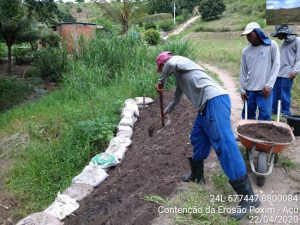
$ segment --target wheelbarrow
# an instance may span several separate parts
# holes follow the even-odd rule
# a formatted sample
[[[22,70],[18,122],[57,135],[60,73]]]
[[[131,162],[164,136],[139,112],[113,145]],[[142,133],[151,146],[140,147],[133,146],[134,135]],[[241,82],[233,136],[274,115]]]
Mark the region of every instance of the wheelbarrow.
[[[236,132],[238,136],[240,143],[246,148],[250,163],[251,169],[257,176],[257,186],[264,186],[266,176],[271,175],[274,165],[275,157],[279,157],[276,155],[281,152],[285,149],[291,144],[295,141],[294,135],[289,125],[281,122],[269,121],[245,120],[240,120],[237,125]],[[259,123],[269,123],[275,126],[285,128],[289,130],[290,135],[292,138],[291,142],[283,143],[270,142],[266,141],[252,138],[239,133],[238,130],[239,126],[250,124],[256,124]],[[258,150],[257,167],[255,167],[254,162],[254,152]]]

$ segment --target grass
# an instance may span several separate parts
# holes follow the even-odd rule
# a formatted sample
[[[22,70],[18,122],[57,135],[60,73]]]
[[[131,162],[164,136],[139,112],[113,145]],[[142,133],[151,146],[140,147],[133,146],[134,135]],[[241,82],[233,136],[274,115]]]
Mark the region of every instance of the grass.
[[[232,194],[232,189],[229,187],[227,179],[223,174],[216,173],[210,176],[209,180],[205,186],[199,186],[199,184],[192,183],[179,190],[177,195],[170,199],[164,198],[156,195],[146,196],[145,200],[151,201],[159,205],[158,210],[161,213],[169,214],[167,215],[172,219],[171,224],[193,224],[197,225],[199,224],[212,225],[216,224],[221,225],[236,225],[240,223],[232,219],[225,214],[220,212],[220,208],[235,207],[233,206],[229,206],[228,202],[224,201],[228,195],[228,194]],[[222,201],[215,196],[221,196],[223,197]],[[224,192],[220,192],[221,189]]]
[[[64,76],[63,82],[58,90],[36,101],[14,109],[0,115],[0,140],[13,140],[14,144],[8,145],[13,147],[11,154],[4,157],[15,159],[9,172],[5,174],[7,187],[20,199],[20,204],[16,209],[16,217],[23,217],[31,212],[40,210],[49,205],[59,191],[70,185],[71,178],[78,174],[94,155],[104,150],[118,120],[121,106],[125,99],[135,97],[139,95],[155,96],[154,85],[157,79],[154,60],[157,53],[163,50],[171,50],[173,53],[199,59],[226,68],[238,77],[238,67],[241,49],[246,45],[246,39],[239,36],[239,32],[235,33],[222,32],[218,33],[200,33],[189,36],[196,45],[192,45],[184,40],[174,40],[162,46],[154,47],[146,46],[141,40],[130,37],[110,36],[100,36],[86,47],[81,48],[82,52],[73,60]],[[175,203],[182,207],[207,207],[211,205],[208,194],[215,193],[210,190],[201,190],[195,184],[190,190],[182,192]],[[218,214],[208,213],[204,214],[190,214],[178,215],[177,224],[237,224],[228,218]],[[225,190],[226,184],[224,175],[217,175],[212,178],[215,186]],[[151,196],[150,200],[156,201],[161,204],[167,204],[168,200],[163,200],[156,196]],[[196,47],[197,45],[197,53],[193,54]],[[1,153],[4,146],[0,146]],[[233,4],[232,0],[227,3]],[[242,25],[237,23],[236,27]],[[205,26],[209,26],[208,22]]]
[[[145,44],[142,39],[130,36],[115,36],[110,34],[104,35],[103,34],[88,44],[82,45],[80,54],[73,58],[69,64],[67,70],[63,76],[63,80],[58,89],[34,102],[10,110],[0,115],[0,139],[6,141],[6,145],[0,145],[1,156],[14,160],[9,170],[1,178],[6,180],[6,186],[21,202],[15,210],[15,218],[25,217],[28,213],[42,210],[53,201],[58,191],[62,191],[71,184],[71,179],[79,173],[94,155],[105,150],[109,140],[113,137],[117,123],[119,122],[122,105],[126,99],[144,95],[152,97],[156,95],[154,86],[158,77],[155,71],[155,56],[161,51],[166,48],[177,54],[187,55],[193,51],[189,43],[180,41],[171,42],[164,46],[150,47]]]
[[[24,100],[24,94],[30,90],[32,88],[27,83],[21,80],[0,78],[0,112],[3,112],[8,109],[20,103]]]
[[[277,166],[281,166],[281,167],[294,169],[296,168],[300,168],[300,165],[299,164],[294,162],[290,159],[287,157],[283,155],[279,155],[278,162],[277,161]]]

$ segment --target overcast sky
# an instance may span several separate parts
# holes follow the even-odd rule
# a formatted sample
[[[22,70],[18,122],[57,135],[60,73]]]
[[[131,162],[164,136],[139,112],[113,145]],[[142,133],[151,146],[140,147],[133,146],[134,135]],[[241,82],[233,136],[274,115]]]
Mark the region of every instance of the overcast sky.
[[[266,1],[267,5],[267,9],[271,9],[288,8],[295,8],[300,7],[300,0],[268,0]]]

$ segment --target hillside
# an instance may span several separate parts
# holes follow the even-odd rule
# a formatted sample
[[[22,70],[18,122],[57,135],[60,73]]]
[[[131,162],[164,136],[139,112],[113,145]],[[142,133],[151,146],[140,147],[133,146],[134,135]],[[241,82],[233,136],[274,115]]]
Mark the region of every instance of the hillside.
[[[275,9],[277,10],[267,9],[266,12],[266,20],[268,25],[285,24],[283,23],[290,24],[300,24],[300,6],[299,8],[285,9]]]

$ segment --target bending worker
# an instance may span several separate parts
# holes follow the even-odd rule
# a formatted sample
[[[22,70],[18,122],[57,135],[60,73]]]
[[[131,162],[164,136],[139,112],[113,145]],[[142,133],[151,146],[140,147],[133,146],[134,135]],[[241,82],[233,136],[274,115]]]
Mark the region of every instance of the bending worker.
[[[166,84],[167,80],[170,75],[174,74],[176,79],[176,88],[174,98],[164,110],[165,115],[171,113],[176,105],[180,102],[181,97],[185,94],[199,112],[193,126],[190,137],[193,148],[193,156],[189,160],[191,168],[191,172],[182,178],[185,183],[190,181],[204,183],[204,160],[208,157],[211,147],[213,147],[217,155],[223,169],[228,178],[230,183],[237,194],[243,196],[240,201],[239,205],[243,211],[232,215],[235,219],[241,219],[249,209],[250,206],[258,207],[260,204],[259,200],[255,199],[250,180],[246,172],[246,167],[238,147],[233,133],[231,127],[230,119],[231,109],[231,102],[228,94],[214,79],[209,76],[203,68],[194,62],[187,58],[182,56],[173,55],[167,51],[159,54],[156,59],[157,71],[161,74],[156,87],[158,92],[161,92]]]
[[[280,65],[280,56],[278,47],[275,41],[270,40],[263,32],[259,24],[252,22],[246,26],[244,31],[241,35],[246,35],[249,45],[243,49],[240,68],[240,87],[241,97],[243,101],[247,100],[248,112],[248,119],[256,119],[256,110],[258,107],[259,111],[258,120],[271,120],[272,110],[272,90],[278,74]],[[245,106],[242,113],[242,118],[245,118]]]
[[[272,109],[273,113],[277,113],[277,104],[278,100],[281,100],[281,113],[285,116],[291,115],[290,107],[291,105],[291,93],[293,81],[297,74],[300,73],[300,38],[286,25],[279,25],[275,27],[275,31],[270,35],[284,41],[281,46],[280,51],[280,67],[279,74],[276,80],[273,90],[273,102]]]

